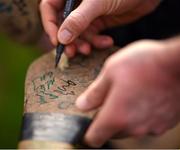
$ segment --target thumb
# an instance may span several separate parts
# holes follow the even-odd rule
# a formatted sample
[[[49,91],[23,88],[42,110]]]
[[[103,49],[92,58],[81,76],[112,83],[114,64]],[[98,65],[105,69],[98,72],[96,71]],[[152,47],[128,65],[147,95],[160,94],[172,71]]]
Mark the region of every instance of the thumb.
[[[101,4],[102,2],[98,0],[83,0],[79,6],[78,8],[77,8],[73,11],[71,13],[65,20],[61,26],[58,32],[58,39],[60,43],[64,44],[68,44],[70,43],[76,38],[90,25],[92,21],[103,13],[103,4]]]

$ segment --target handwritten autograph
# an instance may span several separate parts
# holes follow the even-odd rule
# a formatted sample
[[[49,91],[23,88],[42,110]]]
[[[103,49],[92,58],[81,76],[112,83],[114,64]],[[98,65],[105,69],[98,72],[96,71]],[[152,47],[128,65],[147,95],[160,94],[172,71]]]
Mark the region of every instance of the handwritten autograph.
[[[60,79],[61,83],[62,81],[61,85],[55,85],[55,78],[53,74],[53,72],[48,72],[37,78],[32,81],[33,87],[33,89],[36,94],[39,98],[40,103],[42,104],[47,102],[47,99],[51,99],[54,100],[58,99],[60,95],[75,95],[75,92],[68,89],[71,88],[69,87],[76,86],[76,83],[72,82],[74,81],[68,80]]]

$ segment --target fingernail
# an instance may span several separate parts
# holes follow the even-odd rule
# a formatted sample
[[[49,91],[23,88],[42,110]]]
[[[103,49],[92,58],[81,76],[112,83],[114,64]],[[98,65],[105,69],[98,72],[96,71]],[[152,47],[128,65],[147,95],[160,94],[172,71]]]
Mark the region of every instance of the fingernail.
[[[80,109],[85,110],[89,108],[89,104],[87,99],[86,96],[81,96],[77,99],[76,104],[76,106]]]
[[[62,43],[66,43],[71,40],[72,36],[73,36],[71,32],[69,30],[65,29],[66,30],[61,31],[59,35],[59,39]]]

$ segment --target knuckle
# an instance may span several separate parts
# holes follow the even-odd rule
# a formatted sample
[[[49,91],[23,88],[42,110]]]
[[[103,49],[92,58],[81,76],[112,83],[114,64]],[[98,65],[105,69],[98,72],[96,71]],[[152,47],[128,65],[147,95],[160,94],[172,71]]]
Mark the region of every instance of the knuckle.
[[[43,6],[46,5],[46,0],[41,0],[39,6],[40,11],[43,11],[41,10],[45,7]]]
[[[39,4],[39,7],[40,11],[45,10],[48,5],[50,6],[51,4],[52,6],[51,1],[52,0],[41,0]]]
[[[70,29],[77,33],[78,32],[85,29],[86,25],[88,24],[88,20],[85,15],[84,15],[81,13],[77,11],[74,11],[73,13],[69,15],[69,24],[68,24],[70,27]]]
[[[107,76],[109,80],[111,78],[112,80],[112,76],[113,77],[117,74],[115,73],[117,69],[118,68],[116,68],[119,63],[116,63],[116,57],[115,59],[114,55],[113,55],[108,58],[107,59],[104,64],[103,69],[103,71],[106,76],[106,78]]]
[[[122,4],[122,2],[125,2],[123,1],[115,0],[111,1],[107,0],[106,4],[105,2],[104,5],[104,12],[105,10],[106,14],[108,14],[108,15],[113,13],[117,11]]]

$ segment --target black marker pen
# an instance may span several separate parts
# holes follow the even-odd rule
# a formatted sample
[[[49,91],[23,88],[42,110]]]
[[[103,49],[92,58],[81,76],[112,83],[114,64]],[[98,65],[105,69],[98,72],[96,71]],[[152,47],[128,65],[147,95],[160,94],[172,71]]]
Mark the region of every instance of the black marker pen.
[[[63,17],[65,20],[72,11],[74,7],[76,0],[66,0],[66,3],[64,11]],[[57,68],[59,62],[62,54],[64,51],[65,45],[59,43],[57,47],[56,48],[56,53],[55,64],[55,68]]]

